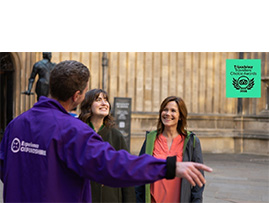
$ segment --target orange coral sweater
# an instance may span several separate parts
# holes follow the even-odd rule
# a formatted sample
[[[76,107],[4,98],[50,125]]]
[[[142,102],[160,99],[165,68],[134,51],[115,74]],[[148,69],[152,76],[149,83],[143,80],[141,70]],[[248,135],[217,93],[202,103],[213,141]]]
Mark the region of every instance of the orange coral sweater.
[[[150,188],[151,194],[151,202],[167,202],[165,203],[172,202],[180,202],[180,191],[181,179],[176,177],[177,178],[175,178],[171,180],[163,179],[155,182],[151,184]],[[177,156],[177,162],[181,162],[182,160],[183,153],[184,137],[179,135],[173,139],[173,141],[170,150],[169,150],[166,137],[161,134],[156,139],[154,144],[153,155],[153,156],[157,158],[166,159],[168,155],[169,156]]]

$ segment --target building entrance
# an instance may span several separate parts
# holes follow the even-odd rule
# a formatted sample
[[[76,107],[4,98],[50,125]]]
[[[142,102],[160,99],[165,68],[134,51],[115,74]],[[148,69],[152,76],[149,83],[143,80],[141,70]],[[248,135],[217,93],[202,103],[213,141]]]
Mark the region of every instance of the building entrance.
[[[11,54],[7,52],[0,52],[0,98],[1,102],[0,107],[0,140],[2,140],[3,134],[5,129],[7,125],[13,118],[13,83],[14,67]]]

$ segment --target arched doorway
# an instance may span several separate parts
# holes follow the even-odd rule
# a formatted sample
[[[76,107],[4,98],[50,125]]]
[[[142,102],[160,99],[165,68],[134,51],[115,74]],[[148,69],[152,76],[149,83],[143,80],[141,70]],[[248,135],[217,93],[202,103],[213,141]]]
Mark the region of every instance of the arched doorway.
[[[0,96],[1,100],[0,111],[0,140],[2,140],[3,134],[5,129],[7,125],[13,118],[13,85],[14,65],[12,59],[11,53],[5,52],[0,52]]]

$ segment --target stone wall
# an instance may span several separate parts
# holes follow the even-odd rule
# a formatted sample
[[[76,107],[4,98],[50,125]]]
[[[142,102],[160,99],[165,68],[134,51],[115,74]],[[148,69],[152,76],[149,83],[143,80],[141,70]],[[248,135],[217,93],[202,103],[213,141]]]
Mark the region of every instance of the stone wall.
[[[266,116],[246,116],[224,115],[199,115],[191,114],[188,119],[188,130],[193,131],[200,139],[203,152],[220,153],[243,153],[258,154],[269,155],[269,118]],[[131,153],[138,154],[144,140],[146,131],[150,131],[156,129],[156,125],[158,114],[134,114],[132,116]]]

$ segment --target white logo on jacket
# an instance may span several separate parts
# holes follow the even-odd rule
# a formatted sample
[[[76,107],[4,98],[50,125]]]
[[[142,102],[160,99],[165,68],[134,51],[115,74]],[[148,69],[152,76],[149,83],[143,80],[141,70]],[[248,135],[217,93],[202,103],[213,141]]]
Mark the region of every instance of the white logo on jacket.
[[[39,149],[39,144],[35,144],[31,142],[20,141],[20,139],[16,138],[14,138],[11,144],[11,150],[13,153],[22,152],[34,154],[45,156],[46,156],[46,151],[41,149]]]
[[[19,152],[20,148],[20,140],[18,138],[14,138],[11,145],[11,150],[14,154],[15,153]]]

